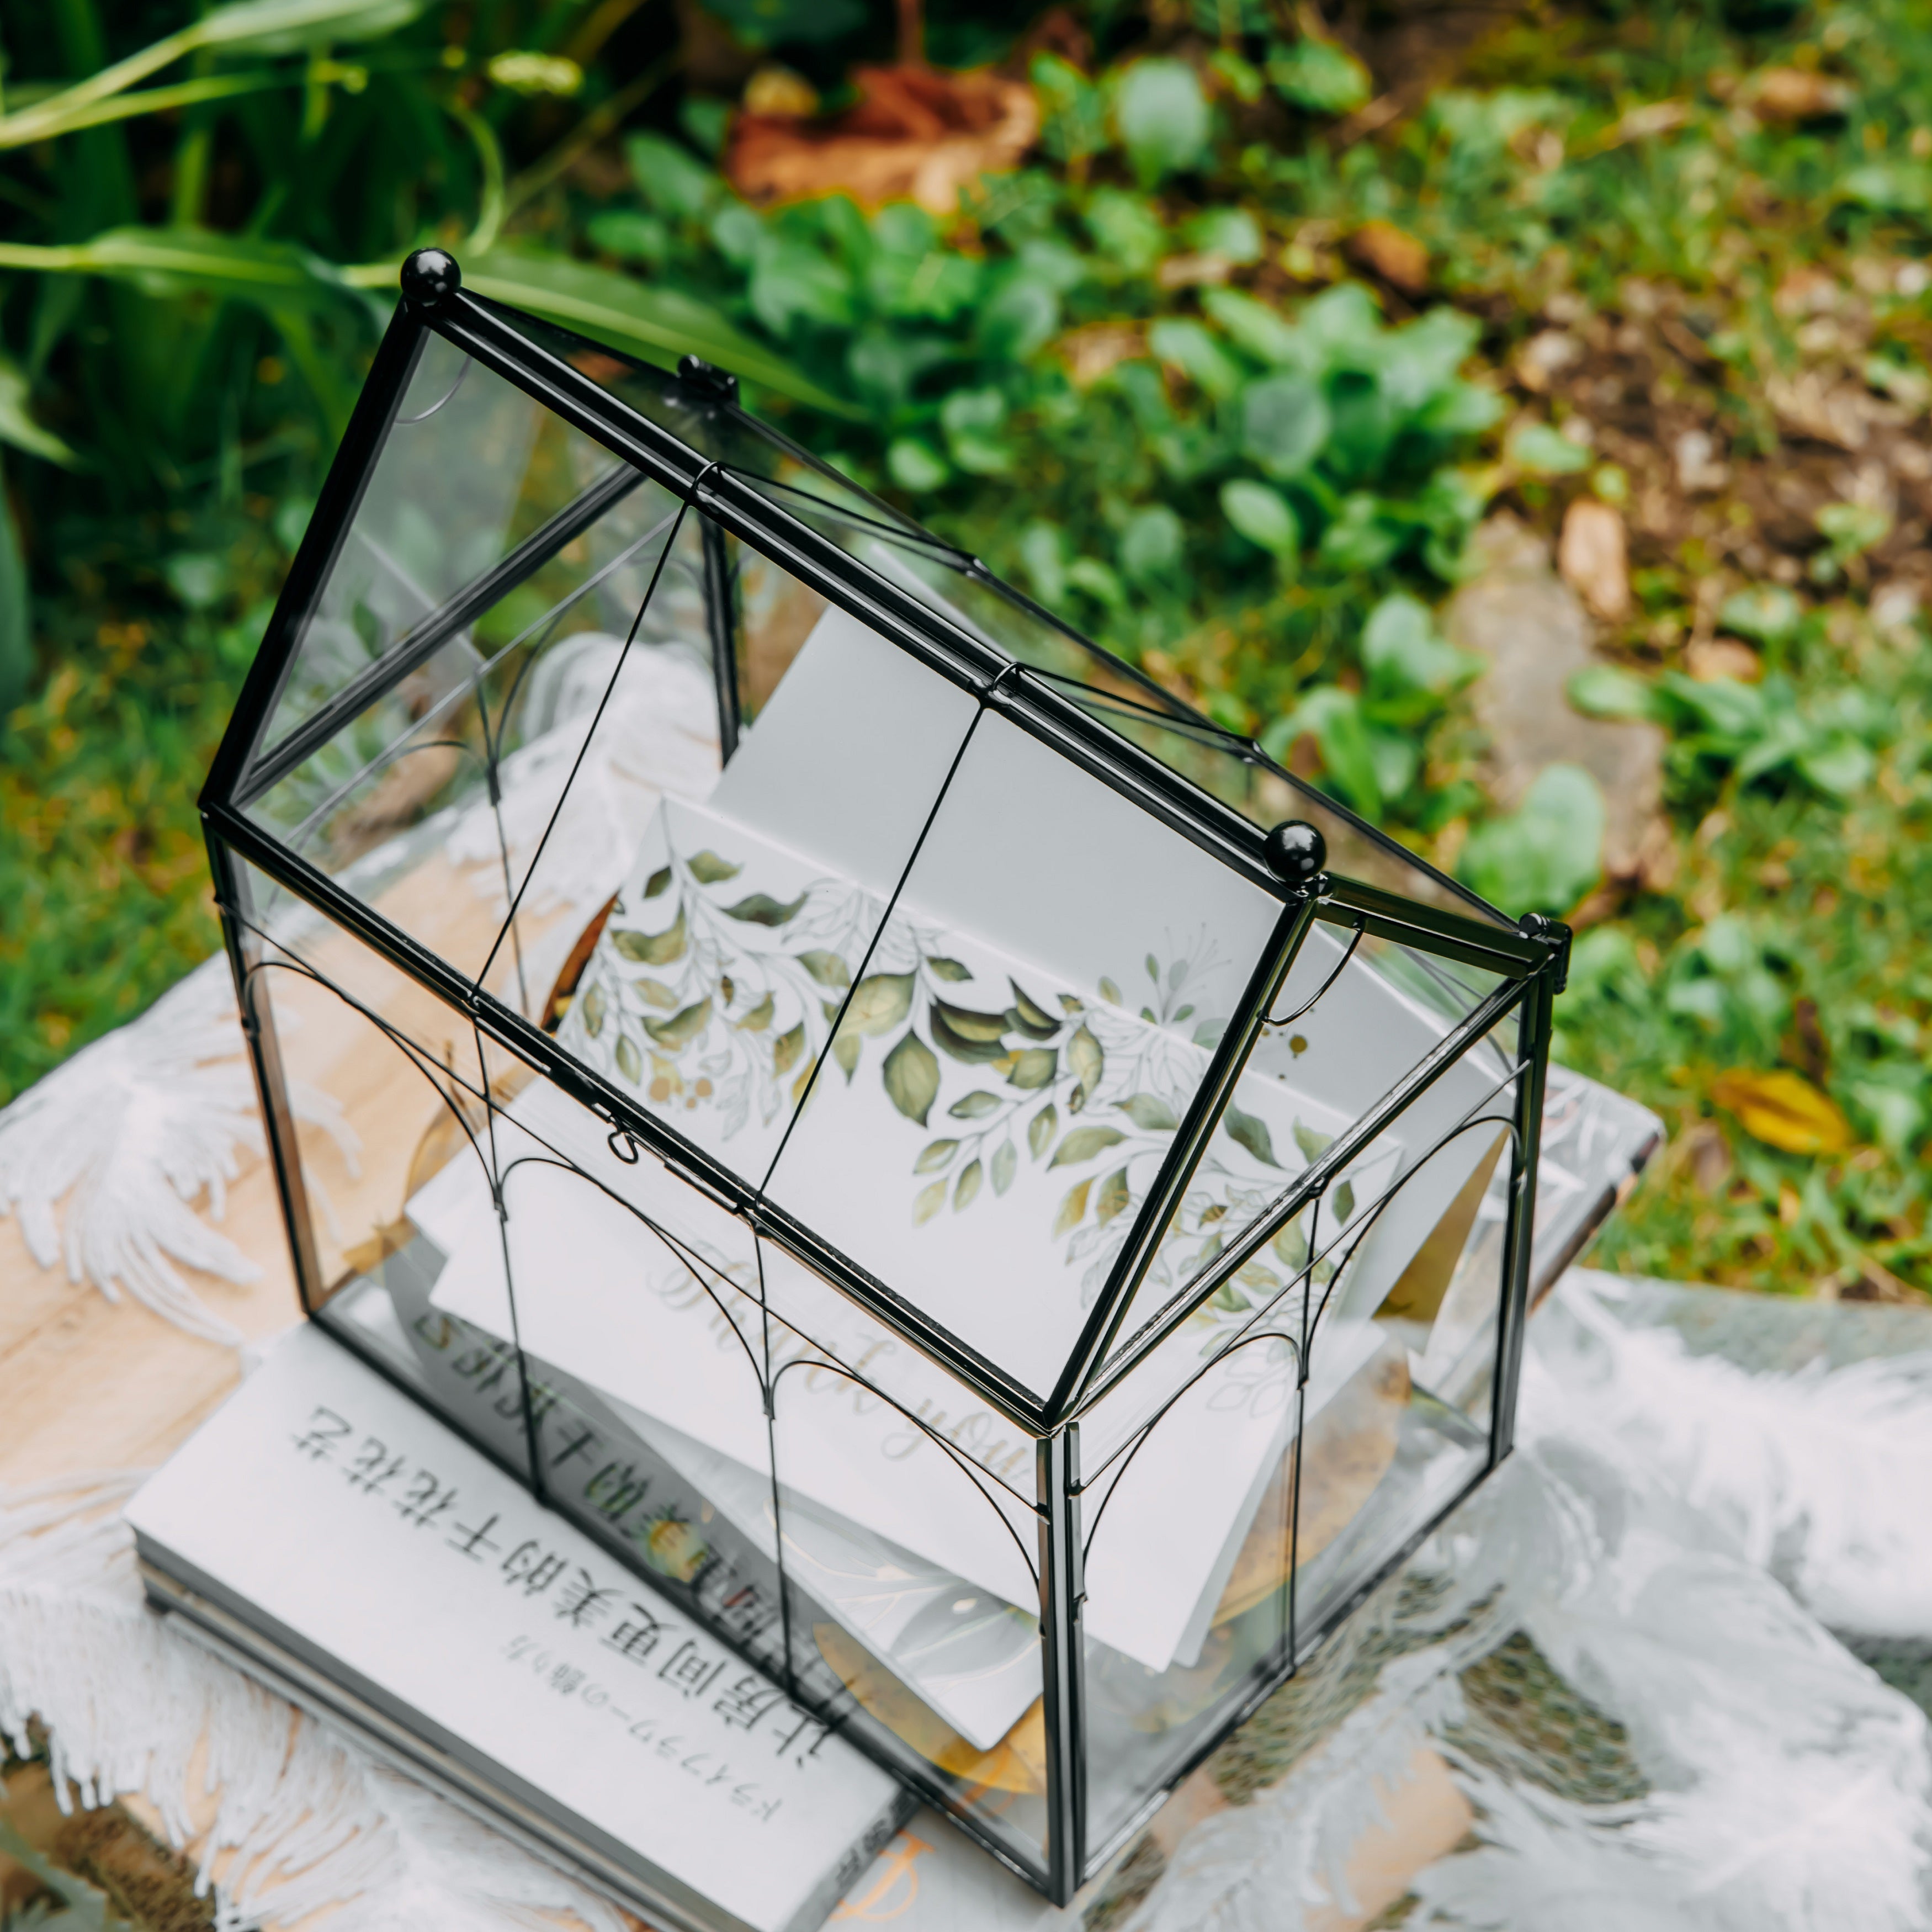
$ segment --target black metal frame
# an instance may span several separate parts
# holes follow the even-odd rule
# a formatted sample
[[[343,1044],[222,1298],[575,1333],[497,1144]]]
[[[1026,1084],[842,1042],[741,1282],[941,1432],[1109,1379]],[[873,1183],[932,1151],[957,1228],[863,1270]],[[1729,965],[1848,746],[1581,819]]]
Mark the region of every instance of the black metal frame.
[[[1262,830],[1094,716],[1050,674],[1034,672],[831,542],[770,492],[693,449],[519,332],[514,314],[460,291],[453,267],[433,290],[420,275],[386,332],[200,800],[224,930],[304,1306],[313,1314],[326,1303],[273,1021],[255,997],[262,942],[236,859],[244,859],[430,992],[487,1037],[740,1220],[760,1239],[776,1241],[1035,1440],[1047,1755],[1048,1867],[1023,1874],[1063,1904],[1096,1867],[1086,1844],[1078,1418],[1087,1413],[1311,1202],[1419,1095],[1512,1010],[1520,1014],[1504,1284],[1486,1474],[1510,1449],[1527,1303],[1536,1157],[1554,997],[1567,965],[1568,931],[1546,920],[1511,927],[1454,882],[1434,877],[1472,910],[1455,913],[1336,876],[1287,886],[1268,866]],[[1204,850],[1280,904],[1276,928],[1058,1384],[1044,1394],[1027,1388],[560,1047],[542,1028],[388,922],[254,822],[248,807],[496,598],[646,479],[698,513],[723,753],[728,758],[740,733],[734,578],[727,537],[758,551],[955,685]],[[263,740],[297,655],[304,618],[334,565],[396,411],[432,332],[544,405],[621,460],[504,560],[418,622],[328,704],[265,749]],[[1311,926],[1318,921],[1480,968],[1502,982],[1224,1250],[1124,1342],[1119,1333],[1142,1280]],[[1306,792],[1254,745],[1232,738],[965,559],[956,566],[1104,664],[1111,678],[1145,692],[1147,716]],[[688,364],[678,397],[748,428],[729,378]],[[1294,1670],[1299,1655],[1291,1568],[1286,1651],[1227,1720],[1231,1726]],[[1384,847],[1386,837],[1322,796],[1320,808]],[[953,1801],[965,1826],[1010,1864],[1016,1859]],[[896,536],[911,528],[880,505],[880,530]],[[1103,706],[1138,708],[1104,690],[1082,694]]]

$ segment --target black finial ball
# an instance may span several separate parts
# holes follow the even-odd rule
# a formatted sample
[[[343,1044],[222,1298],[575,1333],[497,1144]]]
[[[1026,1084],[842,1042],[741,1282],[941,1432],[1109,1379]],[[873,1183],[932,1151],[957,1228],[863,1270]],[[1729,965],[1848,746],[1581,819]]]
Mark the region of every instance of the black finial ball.
[[[455,292],[462,284],[460,268],[454,258],[443,249],[426,247],[413,252],[403,263],[400,278],[402,295],[412,307],[424,310],[434,308]]]
[[[1277,825],[1265,836],[1263,853],[1269,868],[1284,884],[1298,888],[1309,886],[1324,868],[1328,856],[1325,841],[1319,830],[1306,821],[1289,820]]]

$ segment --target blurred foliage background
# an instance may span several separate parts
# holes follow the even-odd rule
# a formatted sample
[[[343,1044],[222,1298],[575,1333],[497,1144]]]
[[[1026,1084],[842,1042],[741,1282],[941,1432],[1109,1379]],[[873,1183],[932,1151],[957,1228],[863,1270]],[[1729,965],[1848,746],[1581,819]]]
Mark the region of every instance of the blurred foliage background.
[[[1932,1292],[1932,967],[1926,964],[1932,488],[1932,8],[1925,0],[1537,0],[1500,9],[1382,0],[46,0],[0,25],[0,1102],[142,1006],[216,944],[193,798],[412,246],[452,247],[472,284],[668,364],[691,349],[740,373],[754,406],[1511,911],[1547,909],[1580,928],[1558,1052],[1664,1112],[1673,1142],[1599,1253],[1612,1264],[1779,1292],[1904,1299]],[[1567,614],[1576,639],[1558,668],[1537,612]]]

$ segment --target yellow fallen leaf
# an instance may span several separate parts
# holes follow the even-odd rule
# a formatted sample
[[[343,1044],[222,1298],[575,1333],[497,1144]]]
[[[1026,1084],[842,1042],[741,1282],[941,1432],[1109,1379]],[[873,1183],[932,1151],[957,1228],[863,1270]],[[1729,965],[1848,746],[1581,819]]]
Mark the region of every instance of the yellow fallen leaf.
[[[1849,1122],[1832,1099],[1796,1072],[1780,1069],[1767,1072],[1736,1070],[1721,1074],[1714,1084],[1712,1094],[1718,1105],[1734,1114],[1753,1138],[1786,1152],[1804,1154],[1834,1154],[1852,1145],[1854,1137]]]

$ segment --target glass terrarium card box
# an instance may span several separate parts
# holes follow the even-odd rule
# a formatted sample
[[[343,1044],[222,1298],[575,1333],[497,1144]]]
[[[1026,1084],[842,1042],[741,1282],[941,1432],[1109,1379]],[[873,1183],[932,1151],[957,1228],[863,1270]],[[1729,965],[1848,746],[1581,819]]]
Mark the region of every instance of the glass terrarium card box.
[[[1547,1041],[1568,933],[1503,917],[740,410],[731,380],[692,362],[671,376],[466,292],[448,256],[418,254],[203,796],[216,881],[302,1290],[310,1312],[1053,1897],[1062,1900],[1510,1447]]]

